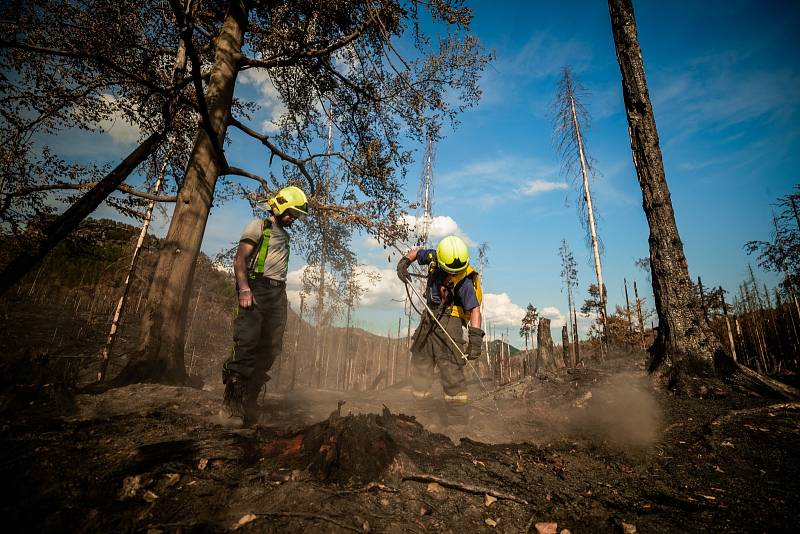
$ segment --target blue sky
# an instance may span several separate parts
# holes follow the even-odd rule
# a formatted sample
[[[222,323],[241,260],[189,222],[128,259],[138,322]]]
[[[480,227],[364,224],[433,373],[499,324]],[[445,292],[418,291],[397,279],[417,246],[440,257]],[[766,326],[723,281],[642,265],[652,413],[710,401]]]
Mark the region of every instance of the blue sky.
[[[553,145],[550,110],[562,66],[569,66],[590,93],[584,100],[593,120],[585,142],[600,174],[592,186],[604,246],[603,264],[610,305],[624,304],[623,277],[636,281],[651,307],[652,299],[646,276],[633,265],[636,259],[647,255],[648,228],[641,206],[641,194],[632,162],[607,4],[601,1],[495,3],[471,1],[474,11],[473,31],[497,57],[482,79],[483,97],[480,105],[460,116],[460,123],[436,148],[434,213],[440,233],[456,231],[473,243],[487,242],[491,248],[490,264],[483,274],[488,316],[499,333],[509,327],[512,342],[519,343],[517,317],[529,301],[558,325],[567,308],[561,286],[558,247],[563,237],[574,250],[579,269],[579,303],[595,275],[575,203],[576,189],[560,171],[559,159]],[[755,263],[742,249],[746,240],[770,238],[770,214],[776,197],[788,193],[798,180],[800,67],[797,27],[800,22],[800,4],[793,2],[728,1],[707,3],[635,1],[639,34],[674,209],[692,276],[734,292],[744,277],[748,262]],[[383,251],[361,235],[355,239],[360,261],[384,276],[368,296],[355,318],[361,326],[380,333],[396,329],[403,294]],[[243,202],[230,202],[212,211],[202,250],[212,255],[235,240],[251,215]],[[59,148],[79,159],[125,152],[131,147],[124,125],[115,125],[102,140],[86,144],[60,138]],[[267,166],[267,155],[255,141],[236,136],[228,153],[231,164],[257,170]],[[264,106],[256,122],[279,113],[263,80],[245,76],[239,80],[237,94],[256,97]],[[406,189],[408,199],[415,199],[422,162],[410,171]],[[298,279],[303,258],[294,258],[290,267]],[[773,286],[776,277],[758,272],[761,279]],[[164,220],[155,229],[164,232]]]

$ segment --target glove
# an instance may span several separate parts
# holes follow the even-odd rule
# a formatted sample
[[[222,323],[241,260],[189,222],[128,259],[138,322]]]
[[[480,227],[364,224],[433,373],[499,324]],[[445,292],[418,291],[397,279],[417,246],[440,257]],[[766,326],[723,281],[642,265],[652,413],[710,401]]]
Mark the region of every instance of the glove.
[[[475,360],[479,358],[481,354],[483,338],[485,333],[482,329],[472,326],[468,326],[468,339],[467,358],[470,360]]]
[[[410,276],[408,270],[408,268],[411,264],[413,262],[404,256],[399,261],[397,265],[397,275],[400,280],[404,283],[410,282]]]

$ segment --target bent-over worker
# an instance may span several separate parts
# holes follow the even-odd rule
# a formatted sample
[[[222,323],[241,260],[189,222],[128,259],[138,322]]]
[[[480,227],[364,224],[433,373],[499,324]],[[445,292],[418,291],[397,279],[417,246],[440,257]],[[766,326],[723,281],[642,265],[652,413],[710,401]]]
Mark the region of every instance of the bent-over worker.
[[[481,328],[481,318],[480,305],[482,297],[479,274],[469,265],[469,251],[464,241],[456,236],[448,236],[441,240],[435,250],[421,248],[409,250],[399,261],[397,267],[398,277],[405,283],[410,283],[408,268],[414,262],[428,267],[425,295],[426,303],[444,329],[439,328],[428,312],[424,311],[419,325],[415,331],[411,347],[411,378],[415,400],[431,398],[430,388],[434,377],[434,368],[438,367],[450,424],[466,423],[467,417],[467,405],[468,399],[464,369],[466,363],[454,344],[462,345],[462,329],[465,325],[468,330],[468,344],[465,356],[471,360],[479,359],[484,332]]]

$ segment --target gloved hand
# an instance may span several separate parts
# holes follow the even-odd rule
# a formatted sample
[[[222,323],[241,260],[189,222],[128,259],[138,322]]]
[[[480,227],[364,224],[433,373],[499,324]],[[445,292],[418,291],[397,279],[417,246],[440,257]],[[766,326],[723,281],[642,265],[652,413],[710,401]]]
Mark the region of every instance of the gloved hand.
[[[475,360],[479,358],[481,354],[483,339],[485,333],[482,329],[472,326],[468,326],[468,345],[466,357],[470,360]]]
[[[410,283],[410,276],[408,270],[408,268],[411,264],[413,262],[406,257],[404,255],[399,261],[397,265],[397,275],[400,280],[405,283]]]

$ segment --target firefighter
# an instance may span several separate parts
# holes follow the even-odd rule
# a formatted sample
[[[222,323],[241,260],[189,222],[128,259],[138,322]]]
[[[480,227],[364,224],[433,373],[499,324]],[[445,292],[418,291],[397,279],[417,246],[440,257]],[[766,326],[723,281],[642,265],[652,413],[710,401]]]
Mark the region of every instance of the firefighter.
[[[263,385],[270,378],[267,373],[281,351],[288,310],[286,286],[290,250],[288,229],[295,220],[309,215],[306,194],[298,187],[290,186],[282,189],[267,202],[271,212],[265,219],[253,219],[242,232],[234,260],[234,270],[239,308],[234,323],[233,346],[232,353],[223,366],[222,376],[225,389],[221,414],[224,424],[232,426],[248,426],[256,422],[258,414],[257,398]]]
[[[471,361],[480,357],[484,332],[481,328],[480,304],[482,297],[479,274],[470,266],[468,247],[462,239],[456,236],[448,236],[441,240],[436,249],[412,249],[401,258],[397,266],[398,277],[405,283],[410,283],[408,268],[414,262],[427,267],[428,271],[424,298],[430,311],[424,311],[420,323],[415,332],[411,348],[412,379],[413,397],[418,400],[431,398],[430,388],[434,377],[434,368],[438,366],[450,425],[466,422],[468,398],[464,370],[464,356]],[[468,344],[465,356],[454,345],[462,343],[464,325],[468,331]],[[433,312],[441,327],[430,317]]]

